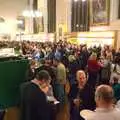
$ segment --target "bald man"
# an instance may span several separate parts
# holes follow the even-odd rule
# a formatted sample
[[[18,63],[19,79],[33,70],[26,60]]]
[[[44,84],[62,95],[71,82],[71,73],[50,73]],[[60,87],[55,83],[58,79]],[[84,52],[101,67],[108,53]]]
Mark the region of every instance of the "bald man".
[[[100,85],[102,86],[98,86],[95,93],[95,99],[97,107],[94,114],[92,115],[91,116],[88,120],[120,120],[120,110],[116,109],[114,106],[113,101],[114,97],[114,93],[112,87],[111,87],[107,85]]]
[[[93,109],[95,108],[94,95],[94,89],[88,84],[87,83],[87,78],[85,72],[80,70],[81,71],[77,71],[76,77],[76,81],[77,81],[75,85],[72,88],[70,94],[71,109],[70,114],[71,112],[71,120],[82,120],[84,119],[80,116],[79,112],[84,109],[94,110]]]

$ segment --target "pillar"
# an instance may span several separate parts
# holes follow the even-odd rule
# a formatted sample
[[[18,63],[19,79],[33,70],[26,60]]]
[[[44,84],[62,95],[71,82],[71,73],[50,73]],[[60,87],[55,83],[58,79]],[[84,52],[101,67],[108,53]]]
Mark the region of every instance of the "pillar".
[[[25,15],[25,33],[29,34],[33,34],[34,30],[33,22],[33,18],[31,17],[26,17]],[[26,10],[33,10],[33,0],[28,0],[27,5],[28,6]]]
[[[67,0],[67,32],[70,33],[71,31],[71,21],[72,9],[71,10],[72,4],[72,0]]]
[[[43,28],[44,26],[44,31],[43,32],[47,33],[48,31],[48,26],[47,28],[48,24],[48,21],[47,23],[48,19],[47,6],[47,0],[38,0],[38,9],[41,13],[42,11],[43,17],[43,26],[44,24]]]
[[[119,0],[110,0],[110,22],[112,22],[118,19],[118,15],[119,5]]]

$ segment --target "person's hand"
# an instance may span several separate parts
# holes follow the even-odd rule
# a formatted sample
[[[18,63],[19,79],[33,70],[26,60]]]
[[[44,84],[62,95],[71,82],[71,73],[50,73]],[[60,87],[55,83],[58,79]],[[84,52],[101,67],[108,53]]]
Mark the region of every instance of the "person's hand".
[[[73,102],[78,108],[80,105],[80,99],[74,99]]]
[[[49,89],[49,87],[47,85],[46,87],[42,87],[41,89],[46,95]]]

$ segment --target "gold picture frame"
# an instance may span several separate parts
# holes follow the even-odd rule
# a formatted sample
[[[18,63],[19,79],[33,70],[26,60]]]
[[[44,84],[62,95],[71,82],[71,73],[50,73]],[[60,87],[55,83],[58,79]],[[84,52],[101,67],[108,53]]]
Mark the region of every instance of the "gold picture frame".
[[[93,26],[94,26],[109,25],[110,11],[110,0],[90,0],[90,25]]]

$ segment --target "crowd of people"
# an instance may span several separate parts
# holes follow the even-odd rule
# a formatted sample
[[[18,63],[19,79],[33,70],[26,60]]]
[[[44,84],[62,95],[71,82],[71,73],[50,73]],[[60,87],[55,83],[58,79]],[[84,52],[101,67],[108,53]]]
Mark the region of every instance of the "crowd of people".
[[[86,109],[91,110],[95,110],[96,114],[93,118],[88,119],[91,120],[106,120],[107,115],[111,120],[119,120],[120,118],[119,116],[120,112],[114,107],[119,103],[120,97],[120,49],[116,51],[115,49],[108,45],[102,46],[101,45],[88,48],[87,49],[87,45],[78,45],[72,44],[65,42],[60,41],[57,43],[42,43],[34,42],[25,41],[21,42],[0,42],[0,48],[10,47],[14,47],[15,51],[21,55],[26,56],[30,60],[29,67],[27,73],[27,79],[26,77],[27,82],[22,85],[21,90],[21,111],[22,120],[51,120],[56,119],[55,114],[57,114],[56,111],[62,110],[65,104],[69,104],[70,120],[84,120],[84,118],[80,115],[80,111]],[[105,116],[104,112],[108,112]]]

